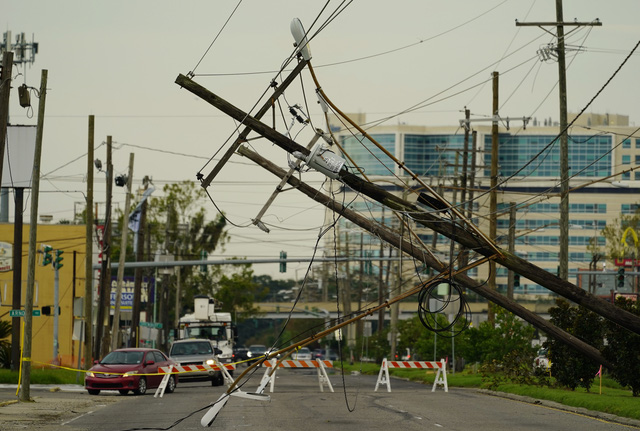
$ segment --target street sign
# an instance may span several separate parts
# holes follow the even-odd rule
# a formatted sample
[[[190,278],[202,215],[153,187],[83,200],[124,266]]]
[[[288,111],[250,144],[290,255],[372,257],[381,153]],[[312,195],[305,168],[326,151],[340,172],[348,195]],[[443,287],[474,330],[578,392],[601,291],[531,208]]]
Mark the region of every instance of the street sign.
[[[139,325],[142,327],[147,327],[159,329],[162,329],[162,323],[154,322],[139,322]]]
[[[25,315],[25,310],[19,309],[14,309],[9,312],[10,317],[24,317]],[[40,316],[42,312],[38,309],[36,310],[32,310],[32,316]]]

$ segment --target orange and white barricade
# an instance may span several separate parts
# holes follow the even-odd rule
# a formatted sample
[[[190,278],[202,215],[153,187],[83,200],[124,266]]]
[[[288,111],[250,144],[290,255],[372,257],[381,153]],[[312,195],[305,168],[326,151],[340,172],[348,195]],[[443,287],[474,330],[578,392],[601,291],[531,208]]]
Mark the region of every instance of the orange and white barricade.
[[[278,364],[278,359],[272,359],[268,361],[264,361],[263,366],[267,368],[259,386],[256,392],[261,394],[264,390],[266,385],[270,383],[270,392],[274,391],[276,372],[277,368],[297,368],[302,369],[307,368],[316,368],[317,372],[320,390],[322,393],[324,390],[324,385],[326,384],[331,392],[335,392],[333,388],[326,372],[326,368],[333,368],[333,364],[332,361],[326,360],[284,360]]]
[[[375,388],[376,392],[380,384],[387,385],[387,391],[390,392],[389,368],[427,369],[434,369],[438,371],[432,388],[433,393],[436,389],[437,385],[442,385],[445,391],[448,392],[448,386],[446,374],[446,368],[447,364],[445,360],[429,362],[427,361],[389,361],[384,357]]]
[[[230,384],[233,380],[228,371],[231,370],[235,370],[235,364],[222,364],[216,359],[214,364],[210,366],[208,365],[172,365],[168,367],[158,367],[158,374],[165,374],[153,397],[163,397],[164,392],[168,381],[171,374],[176,374],[193,372],[204,371],[206,372],[211,371],[221,371],[224,377],[225,383]]]

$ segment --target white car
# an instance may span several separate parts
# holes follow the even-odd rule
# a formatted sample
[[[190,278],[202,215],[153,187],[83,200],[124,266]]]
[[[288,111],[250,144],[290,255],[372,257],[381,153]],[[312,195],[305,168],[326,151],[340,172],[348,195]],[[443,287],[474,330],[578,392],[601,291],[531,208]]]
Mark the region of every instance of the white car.
[[[312,360],[312,353],[309,348],[305,347],[302,347],[294,352],[291,356],[293,360]]]

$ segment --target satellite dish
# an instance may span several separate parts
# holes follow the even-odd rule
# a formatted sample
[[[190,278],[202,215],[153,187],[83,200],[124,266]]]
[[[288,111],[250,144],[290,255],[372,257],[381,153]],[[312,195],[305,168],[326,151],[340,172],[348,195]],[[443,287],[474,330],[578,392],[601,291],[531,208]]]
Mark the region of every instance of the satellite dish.
[[[291,23],[290,28],[295,41],[295,45],[297,48],[297,53],[300,53],[305,60],[308,61],[311,59],[311,55],[309,47],[309,43],[303,26],[299,18],[294,18]]]

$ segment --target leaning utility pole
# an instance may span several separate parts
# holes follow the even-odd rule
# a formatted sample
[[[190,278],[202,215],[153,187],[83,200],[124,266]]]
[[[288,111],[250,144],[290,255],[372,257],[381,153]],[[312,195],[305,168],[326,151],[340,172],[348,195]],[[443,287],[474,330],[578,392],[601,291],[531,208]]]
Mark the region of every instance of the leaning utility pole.
[[[620,309],[614,305],[592,295],[573,284],[559,278],[528,261],[501,249],[483,236],[479,235],[476,228],[462,228],[446,223],[437,213],[425,211],[415,204],[407,201],[350,172],[343,166],[338,173],[340,181],[358,193],[361,193],[392,209],[409,213],[414,221],[474,250],[479,254],[517,272],[521,276],[541,285],[576,303],[589,309],[635,333],[640,335],[640,317]],[[289,153],[299,153],[304,157],[308,157],[310,153],[306,148],[261,122],[183,75],[176,77],[176,83],[261,135]]]
[[[117,277],[117,286],[116,293],[114,314],[113,318],[111,336],[111,347],[113,351],[118,348],[120,321],[120,311],[124,272],[124,264],[126,256],[128,229],[128,220],[130,209],[131,192],[133,179],[134,153],[130,153],[125,203],[124,216],[122,228],[121,244]]]
[[[94,165],[94,141],[95,119],[94,115],[89,115],[88,122],[88,144],[87,167],[87,183],[86,216],[85,279],[84,306],[84,356],[83,369],[90,369],[92,362],[93,321],[92,317],[93,293],[93,271],[92,267],[93,247],[93,229],[94,225],[93,208],[93,187],[94,177],[93,173]],[[80,341],[82,344],[82,336]]]
[[[95,358],[100,358],[108,352],[111,344],[109,336],[109,310],[111,302],[111,200],[113,188],[113,164],[111,160],[111,136],[107,136],[107,202],[105,206],[104,219],[104,226],[102,230],[102,245],[101,249],[102,261],[100,268],[100,280],[98,280],[98,310],[96,318],[96,339],[94,345],[94,354]]]
[[[438,272],[449,272],[450,264],[446,262],[441,262],[427,253],[424,253],[409,240],[402,238],[400,234],[366,218],[326,195],[303,182],[294,176],[288,179],[289,184],[313,200],[340,214],[344,217],[387,243],[398,247],[404,253],[434,269]],[[544,332],[558,339],[594,360],[612,369],[613,365],[595,348],[548,322],[537,314],[531,311],[514,301],[480,283],[466,275],[463,270],[451,276],[455,281],[519,316]],[[284,177],[284,170],[246,147],[239,147],[238,152],[280,178]]]
[[[134,293],[132,309],[131,332],[131,338],[129,343],[129,347],[138,347],[140,317],[141,305],[141,294],[143,274],[142,275],[143,268],[136,268],[134,278]],[[147,201],[145,198],[141,204],[138,230],[134,233],[137,237],[136,243],[136,261],[142,261],[144,253],[144,241],[146,225]],[[149,176],[143,177],[144,190],[148,190]]]
[[[541,52],[543,59],[553,57],[557,58],[558,62],[559,80],[558,79],[559,93],[560,128],[560,174],[561,180],[560,189],[560,221],[559,226],[560,238],[558,277],[566,281],[568,276],[569,213],[569,164],[568,141],[567,92],[565,50],[565,39],[564,26],[571,26],[577,27],[584,26],[602,26],[598,19],[593,22],[563,22],[563,7],[562,0],[556,0],[556,22],[541,22],[521,23],[516,21],[516,26],[537,26],[541,28],[548,26],[556,26],[558,46],[553,52],[545,50]]]
[[[30,385],[31,363],[32,335],[33,330],[32,317],[34,293],[35,277],[37,230],[37,221],[40,175],[40,164],[41,158],[43,133],[48,71],[42,69],[37,126],[34,162],[32,177],[32,191],[29,236],[28,272],[25,303],[24,328],[24,335],[21,370],[21,374],[20,401],[30,401]]]

